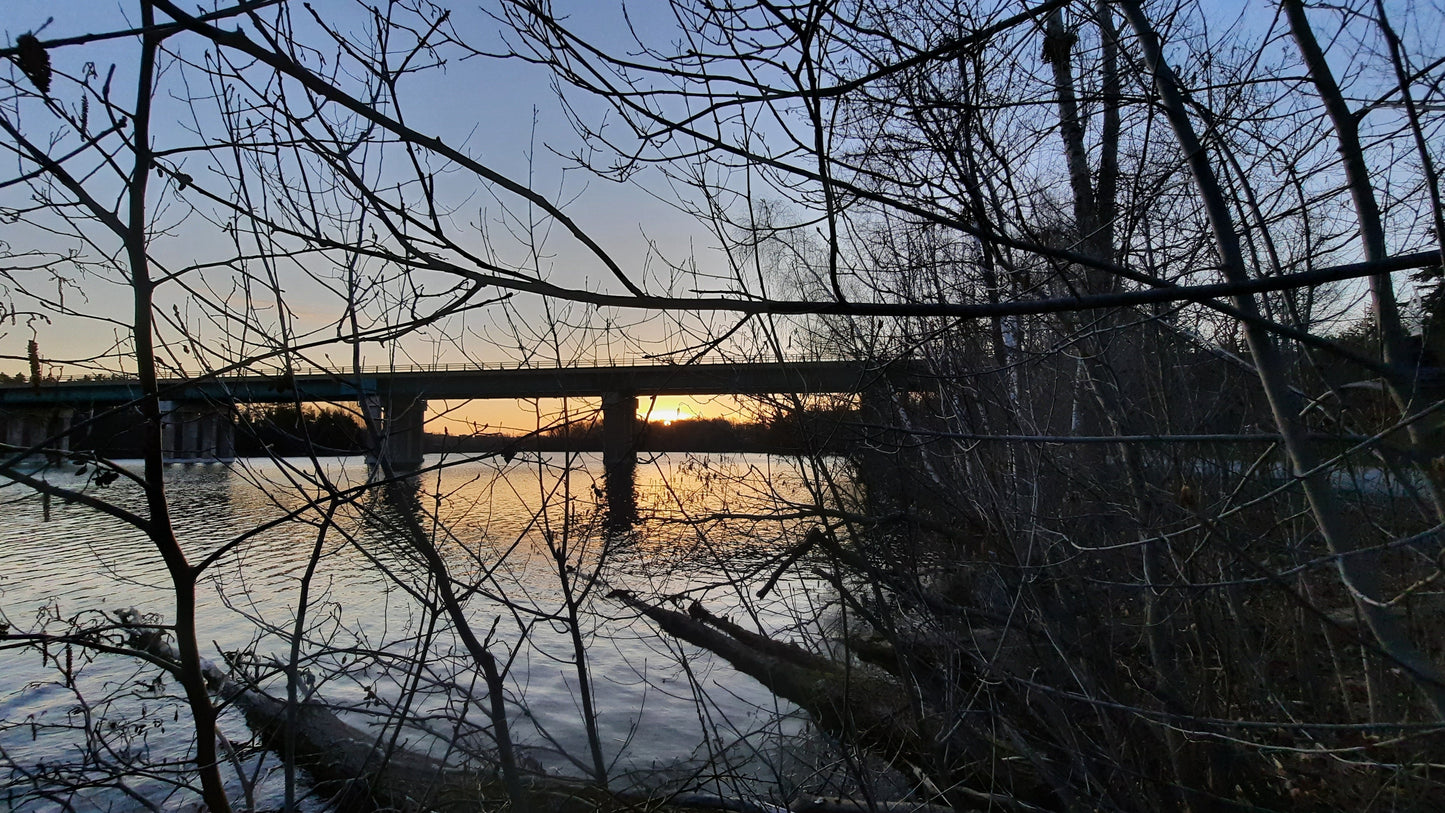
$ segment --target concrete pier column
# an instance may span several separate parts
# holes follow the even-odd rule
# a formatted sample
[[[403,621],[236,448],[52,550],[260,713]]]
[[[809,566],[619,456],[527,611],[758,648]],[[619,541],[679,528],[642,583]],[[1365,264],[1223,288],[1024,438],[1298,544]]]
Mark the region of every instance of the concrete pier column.
[[[201,455],[207,463],[215,460],[215,428],[221,421],[221,416],[212,408],[201,417]]]
[[[58,463],[62,461],[70,449],[70,431],[75,410],[70,407],[50,408],[44,418],[44,426],[42,440],[46,444],[45,452],[51,463]]]
[[[607,505],[607,526],[611,532],[621,534],[629,532],[636,517],[635,471],[637,460],[637,414],[638,400],[634,393],[627,392],[605,392],[602,397],[604,481]]]
[[[398,396],[384,400],[376,395],[366,395],[360,401],[360,406],[376,433],[377,446],[367,453],[368,464],[379,465],[384,460],[397,475],[419,470],[424,463],[425,421],[427,402],[420,398]]]
[[[43,420],[36,414],[35,410],[28,408],[20,408],[9,411],[6,415],[4,437],[6,443],[18,450],[30,447],[38,443],[45,437]]]
[[[23,445],[28,447],[41,444],[45,438],[45,421],[43,415],[33,410],[26,410],[23,419]]]
[[[234,462],[234,427],[231,420],[231,407],[226,404],[192,402],[183,404],[175,401],[161,401],[159,405],[161,417],[161,433],[163,460],[168,463]]]
[[[371,444],[366,452],[365,459],[369,466],[380,466],[386,443],[386,427],[385,414],[380,397],[374,393],[364,393],[359,400],[359,405]]]
[[[195,463],[202,458],[201,439],[202,416],[196,409],[181,409],[181,445],[178,451],[181,461],[188,463]]]
[[[636,447],[638,398],[633,394],[622,392],[605,392],[602,397],[603,439],[603,461],[606,472],[610,475],[615,471],[630,471],[636,467]]]
[[[53,439],[48,445],[49,449],[62,453],[70,451],[70,435],[75,409],[68,406],[51,410],[46,431],[48,437]]]
[[[25,413],[20,410],[9,410],[5,416],[5,427],[4,438],[7,445],[12,447],[23,448],[27,446],[26,439],[26,432]]]
[[[424,426],[427,404],[423,399],[412,399],[392,403],[388,410],[387,445],[386,451],[394,470],[398,473],[418,471],[424,465],[425,439]]]
[[[219,463],[229,464],[235,462],[235,425],[232,419],[231,408],[227,407],[216,412],[215,423],[215,458]]]
[[[158,403],[161,422],[161,438],[162,458],[164,462],[171,462],[177,458],[180,443],[181,415],[179,411],[179,406],[175,401],[163,400]]]
[[[221,425],[227,421],[227,414],[219,407],[212,406],[197,416],[197,433],[199,440],[197,454],[202,462],[215,462],[220,454],[217,450],[217,439],[221,432]]]

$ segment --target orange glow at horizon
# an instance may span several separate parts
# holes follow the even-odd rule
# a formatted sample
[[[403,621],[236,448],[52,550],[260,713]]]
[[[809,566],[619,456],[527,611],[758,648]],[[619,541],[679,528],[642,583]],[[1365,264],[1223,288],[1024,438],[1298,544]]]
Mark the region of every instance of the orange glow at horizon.
[[[477,433],[522,434],[566,420],[588,420],[600,410],[600,400],[593,398],[517,400],[428,401],[427,431],[435,433],[449,432],[458,435]],[[664,424],[683,420],[723,418],[737,422],[751,421],[756,413],[738,399],[730,396],[663,396],[655,399],[639,398],[637,419]]]
[[[695,412],[691,410],[684,404],[673,408],[654,409],[640,413],[640,417],[651,423],[660,423],[667,427],[675,422],[693,419],[698,417]]]

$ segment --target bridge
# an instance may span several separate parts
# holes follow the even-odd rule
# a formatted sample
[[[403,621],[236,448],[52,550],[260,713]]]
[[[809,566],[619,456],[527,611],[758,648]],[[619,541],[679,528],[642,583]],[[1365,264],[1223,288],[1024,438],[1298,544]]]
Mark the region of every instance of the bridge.
[[[654,396],[865,393],[876,389],[916,389],[924,371],[918,363],[902,362],[887,365],[851,360],[788,359],[766,362],[706,362],[687,364],[614,361],[558,367],[462,364],[365,368],[344,372],[309,367],[277,372],[167,379],[158,383],[163,418],[162,443],[167,460],[174,462],[228,461],[234,458],[232,410],[237,403],[356,402],[378,430],[380,447],[372,454],[398,471],[414,471],[422,465],[427,400],[450,400],[591,397],[602,401],[604,461],[607,472],[635,465],[638,399]],[[66,451],[74,417],[137,403],[143,394],[137,379],[68,379],[0,384],[0,410],[6,444],[15,449]]]

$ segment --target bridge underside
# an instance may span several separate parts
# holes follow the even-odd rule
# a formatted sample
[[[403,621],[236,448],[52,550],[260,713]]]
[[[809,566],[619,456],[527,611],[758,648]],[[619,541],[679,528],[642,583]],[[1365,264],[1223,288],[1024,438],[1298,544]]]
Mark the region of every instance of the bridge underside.
[[[162,424],[161,431],[163,459],[172,463],[231,463],[235,457],[234,426],[231,407],[227,405],[162,401],[160,407]]]
[[[13,454],[42,454],[54,457],[69,452],[69,437],[75,410],[68,406],[33,406],[0,410],[0,419],[3,423],[3,440]]]

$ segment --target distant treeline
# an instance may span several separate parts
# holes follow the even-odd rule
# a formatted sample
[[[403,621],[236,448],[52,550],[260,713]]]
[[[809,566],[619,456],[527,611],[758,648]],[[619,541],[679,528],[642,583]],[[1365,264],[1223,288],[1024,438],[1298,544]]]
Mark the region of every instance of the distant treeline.
[[[825,453],[840,454],[854,448],[863,435],[856,409],[840,408],[785,413],[757,422],[735,422],[722,418],[677,420],[671,423],[638,422],[638,451],[763,452],[786,454]],[[331,405],[246,405],[233,418],[236,455],[241,457],[361,454],[371,445],[357,412]],[[603,428],[600,420],[592,419],[525,436],[490,434],[463,436],[427,433],[427,452],[601,451],[603,446]],[[92,420],[73,434],[70,448],[114,458],[133,458],[143,454],[139,415],[128,409]]]
[[[363,453],[371,444],[359,413],[332,406],[303,405],[299,410],[294,404],[248,406],[237,415],[235,438],[237,456],[259,456],[274,455],[286,457],[314,454],[323,456]]]
[[[853,409],[814,409],[757,422],[735,422],[722,418],[695,418],[670,422],[638,422],[637,450],[647,452],[764,452],[782,454],[828,453],[841,454],[855,446],[862,435],[857,414]],[[573,423],[535,434],[521,437],[498,434],[459,437],[429,434],[427,440],[428,452],[602,451],[605,431],[600,421],[595,419]]]

